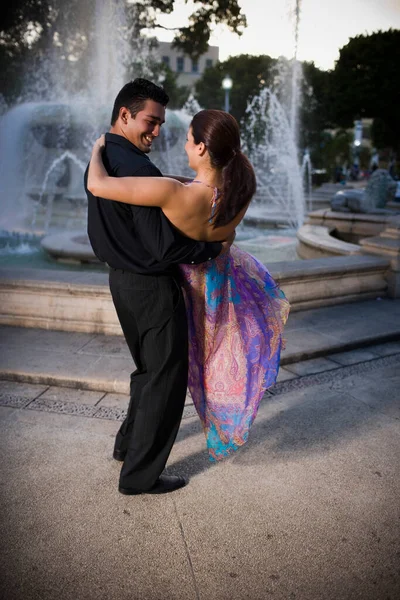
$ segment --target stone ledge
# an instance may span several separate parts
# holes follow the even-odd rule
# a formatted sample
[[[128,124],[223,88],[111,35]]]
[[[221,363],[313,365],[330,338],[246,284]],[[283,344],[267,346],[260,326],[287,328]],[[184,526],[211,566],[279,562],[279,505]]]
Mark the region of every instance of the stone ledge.
[[[340,221],[349,221],[353,222],[362,221],[379,224],[387,224],[392,222],[396,217],[396,215],[380,214],[361,213],[347,212],[333,211],[329,209],[320,209],[308,214],[308,218],[314,220],[319,220],[323,221],[329,219]]]
[[[300,227],[297,233],[298,242],[297,251],[298,255],[303,259],[317,258],[321,256],[352,255],[361,253],[358,245],[346,242],[333,237],[331,234],[334,228],[319,225],[307,224]]]
[[[39,275],[36,271],[34,279],[20,279],[9,272],[8,278],[3,270],[0,279],[0,324],[14,325],[24,327],[31,327],[69,331],[112,334],[121,334],[121,330],[110,295],[105,274],[91,285],[76,281],[76,274],[62,273],[63,281],[55,281],[55,273],[42,270]],[[70,274],[71,281],[67,281]],[[38,279],[42,275],[42,280]]]
[[[303,261],[294,261],[276,262],[271,265],[270,271],[273,277],[283,285],[283,281],[289,278],[303,279],[307,279],[311,276],[326,276],[356,273],[360,271],[365,272],[385,269],[389,268],[389,261],[384,258],[374,256],[362,255],[352,255],[350,256],[344,256],[328,257]]]
[[[374,248],[381,249],[382,253],[386,252],[391,254],[398,255],[400,254],[400,247],[399,240],[394,238],[382,235],[368,238],[360,240],[360,245],[372,252]]]
[[[315,226],[321,226],[329,228],[331,232],[335,230],[340,233],[350,237],[349,241],[358,244],[360,237],[365,237],[378,235],[391,225],[396,218],[396,216],[360,213],[342,213],[329,210],[320,210],[308,214],[308,225]],[[329,251],[329,245],[326,250]],[[309,255],[304,258],[310,258]]]
[[[275,263],[272,275],[277,279],[292,305],[292,310],[303,310],[386,296],[388,288],[387,276],[390,266],[390,261],[381,257],[354,255],[352,256],[341,256],[288,263]]]
[[[91,262],[100,263],[95,255],[90,244],[88,236],[86,232],[81,230],[76,230],[49,235],[43,238],[41,245],[44,250],[51,256],[57,260],[67,262]]]
[[[23,274],[9,270],[0,271],[0,324],[58,330],[122,335],[109,290],[107,274],[97,273],[83,273],[32,270],[30,279],[29,269],[25,269]],[[293,311],[386,296],[388,287],[387,277],[390,261],[380,257],[368,256],[349,256],[301,261],[290,261],[272,264],[271,274],[277,280],[290,301]],[[56,279],[59,274],[61,281]]]

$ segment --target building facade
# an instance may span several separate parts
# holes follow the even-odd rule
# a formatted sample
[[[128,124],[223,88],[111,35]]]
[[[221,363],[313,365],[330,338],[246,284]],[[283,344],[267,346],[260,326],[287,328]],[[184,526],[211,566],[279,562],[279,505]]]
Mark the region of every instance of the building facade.
[[[161,58],[162,62],[166,64],[173,72],[178,74],[178,85],[193,88],[197,81],[208,67],[215,66],[219,58],[219,48],[216,46],[210,46],[205,54],[201,55],[198,60],[194,60],[177,48],[172,48],[171,42],[159,42],[158,52]]]

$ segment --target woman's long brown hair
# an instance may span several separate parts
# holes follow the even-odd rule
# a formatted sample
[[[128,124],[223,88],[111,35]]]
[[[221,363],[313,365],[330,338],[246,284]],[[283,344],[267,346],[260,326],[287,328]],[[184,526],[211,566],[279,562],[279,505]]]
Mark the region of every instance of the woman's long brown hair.
[[[240,150],[240,134],[237,122],[233,116],[222,110],[209,109],[201,111],[194,116],[191,124],[194,140],[196,144],[203,142],[208,150],[212,166],[222,170],[223,181],[220,199],[213,220],[213,227],[219,227],[226,225],[233,220],[242,209],[249,203],[256,190],[256,179],[253,167],[247,157]]]

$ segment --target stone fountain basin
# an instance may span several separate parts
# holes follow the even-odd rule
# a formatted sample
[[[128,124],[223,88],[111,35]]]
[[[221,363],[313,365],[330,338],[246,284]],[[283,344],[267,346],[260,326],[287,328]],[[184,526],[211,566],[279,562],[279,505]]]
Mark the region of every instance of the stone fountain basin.
[[[355,255],[364,253],[362,247],[366,238],[374,238],[389,227],[400,213],[396,212],[380,214],[344,213],[322,209],[309,213],[307,222],[298,230],[297,237],[298,241],[296,250],[299,257],[303,259],[309,259],[345,255]]]
[[[99,262],[92,250],[87,233],[83,230],[72,230],[61,232],[53,233],[44,237],[41,241],[41,246],[46,253],[59,262],[68,263],[92,263]],[[241,248],[257,257],[261,262],[265,262],[266,264],[270,261],[293,260],[296,258],[296,238],[283,235],[279,235],[277,229],[277,235],[252,237],[234,242]]]
[[[361,250],[359,245],[343,241],[336,238],[332,235],[335,231],[335,227],[328,227],[319,225],[305,224],[299,230],[297,234],[298,241],[297,248],[297,253],[301,259],[323,258],[333,256],[361,254]]]
[[[45,236],[41,242],[42,248],[52,257],[60,262],[81,263],[86,263],[99,262],[92,249],[86,232],[82,230],[60,232]]]

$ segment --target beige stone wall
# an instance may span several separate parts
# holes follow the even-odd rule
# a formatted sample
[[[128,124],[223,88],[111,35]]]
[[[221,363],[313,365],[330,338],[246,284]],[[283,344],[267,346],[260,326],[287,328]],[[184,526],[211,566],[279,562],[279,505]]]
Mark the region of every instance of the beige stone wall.
[[[163,57],[169,57],[169,66],[172,71],[178,73],[177,62],[178,57],[183,58],[184,67],[183,71],[179,73],[178,81],[178,85],[183,86],[188,86],[193,87],[195,83],[199,80],[201,76],[204,72],[207,66],[207,60],[211,60],[214,67],[219,59],[219,48],[216,46],[209,46],[207,52],[199,57],[198,62],[198,72],[193,72],[193,62],[191,58],[178,49],[172,47],[170,42],[159,42],[158,53],[161,61]]]
[[[78,273],[54,271],[22,270],[17,273],[5,269],[0,272],[0,324],[68,331],[111,334],[122,334],[112,302],[105,273],[88,274],[84,272]],[[388,282],[390,261],[380,257],[368,256],[347,256],[301,261],[289,261],[273,264],[271,271],[272,275],[280,284],[292,305],[293,311],[372,298],[387,296]]]

